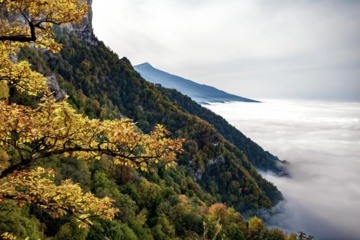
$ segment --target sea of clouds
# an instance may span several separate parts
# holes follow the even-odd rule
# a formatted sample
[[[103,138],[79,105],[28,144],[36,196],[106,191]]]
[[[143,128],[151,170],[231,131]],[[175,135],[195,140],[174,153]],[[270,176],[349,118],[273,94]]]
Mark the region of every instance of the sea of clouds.
[[[271,210],[262,214],[269,226],[281,228],[289,233],[303,231],[314,236],[316,240],[351,240],[360,239],[360,103],[352,102],[331,102],[292,100],[268,100],[261,103],[249,103],[237,102],[206,105],[209,109],[222,116],[241,131],[264,148],[281,159],[289,162],[289,170],[291,178],[280,178],[270,173],[261,173],[264,177],[275,184],[284,195],[286,199]]]

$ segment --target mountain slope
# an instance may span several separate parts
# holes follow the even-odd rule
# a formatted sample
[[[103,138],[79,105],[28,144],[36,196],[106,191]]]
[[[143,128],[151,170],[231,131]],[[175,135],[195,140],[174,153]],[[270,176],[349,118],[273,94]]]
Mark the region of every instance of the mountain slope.
[[[198,116],[192,115],[177,103],[172,101],[151,83],[146,81],[132,68],[131,64],[126,58],[120,59],[99,40],[83,41],[66,29],[58,28],[56,32],[56,39],[65,46],[60,53],[53,55],[46,51],[31,49],[24,50],[19,55],[19,59],[25,59],[32,63],[34,69],[45,74],[53,73],[62,89],[69,95],[69,101],[81,112],[93,118],[108,119],[125,116],[134,119],[142,131],[149,132],[155,124],[160,123],[164,125],[172,132],[174,137],[186,138],[183,155],[179,155],[179,167],[166,171],[162,165],[148,173],[137,172],[126,167],[112,166],[105,157],[100,161],[86,162],[77,160],[73,157],[62,159],[54,158],[41,164],[50,164],[59,174],[59,180],[70,178],[82,185],[84,189],[90,190],[98,196],[108,196],[114,199],[114,204],[122,210],[116,220],[109,223],[96,220],[107,235],[112,235],[114,239],[162,239],[165,234],[168,238],[199,239],[204,233],[206,225],[210,236],[219,220],[215,209],[220,206],[220,214],[226,213],[230,216],[220,224],[225,227],[221,232],[222,239],[242,239],[241,234],[246,235],[247,227],[238,211],[250,214],[262,208],[269,208],[282,199],[282,195],[273,184],[262,178],[249,161],[245,154],[221,135],[214,126]],[[46,223],[45,234],[50,236],[71,231],[66,230],[72,226],[63,219],[51,220],[38,209],[30,209],[40,221]],[[119,237],[121,233],[112,230],[127,231],[127,236],[136,235],[136,237]],[[91,230],[87,239],[99,239]],[[231,206],[235,209],[229,209],[225,206]],[[56,239],[65,239],[59,235]],[[187,98],[181,94],[181,98]]]
[[[282,198],[278,190],[270,183],[260,176],[244,154],[232,144],[225,139],[213,126],[206,121],[185,111],[182,107],[172,102],[151,83],[144,80],[133,68],[130,62],[125,58],[119,59],[117,55],[107,49],[102,42],[98,42],[96,46],[87,46],[74,35],[65,34],[60,28],[56,38],[65,45],[60,54],[56,55],[47,54],[43,57],[49,70],[57,73],[60,85],[70,96],[69,100],[75,104],[79,110],[92,117],[101,118],[109,118],[125,116],[135,120],[144,132],[149,132],[155,124],[159,123],[164,125],[173,133],[174,137],[182,137],[188,139],[184,145],[185,153],[179,156],[179,163],[188,167],[201,185],[206,188],[209,184],[201,177],[208,173],[212,167],[220,168],[224,163],[229,164],[227,171],[240,172],[237,177],[227,179],[231,181],[241,181],[243,185],[253,185],[248,192],[235,192],[236,198],[232,198],[221,195],[219,191],[230,187],[226,181],[217,182],[218,176],[212,176],[217,187],[212,191],[220,201],[225,202],[239,210],[253,210],[264,207],[268,207]],[[247,193],[256,196],[252,201],[254,205],[244,204]],[[30,53],[28,57],[32,57],[36,54]]]
[[[272,171],[279,175],[288,175],[285,166],[286,166],[284,161],[280,161],[277,157],[268,152],[263,150],[261,146],[254,142],[233,126],[228,123],[224,118],[216,114],[210,110],[198,104],[188,97],[182,94],[174,89],[170,89],[159,86],[156,87],[173,102],[180,106],[186,111],[193,115],[197,116],[213,125],[219,133],[223,135],[227,140],[233,144],[239,149],[244,152],[247,157],[252,164],[257,168],[264,171]]]
[[[155,68],[148,63],[145,63],[134,66],[134,69],[146,80],[155,84],[160,84],[167,88],[175,89],[199,103],[216,102],[236,101],[251,102],[257,102],[257,101],[250,99],[245,98],[230,94],[210,86],[204,85],[199,84],[187,79],[164,72]]]

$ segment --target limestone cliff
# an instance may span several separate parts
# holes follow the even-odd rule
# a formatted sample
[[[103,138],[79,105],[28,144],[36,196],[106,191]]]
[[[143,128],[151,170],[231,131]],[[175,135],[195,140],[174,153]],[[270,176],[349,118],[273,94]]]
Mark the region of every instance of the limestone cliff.
[[[65,26],[70,30],[70,31],[75,33],[80,40],[84,42],[87,46],[96,46],[97,44],[97,40],[94,34],[92,23],[92,0],[87,0],[88,7],[88,11],[87,15],[84,16],[82,23],[78,24],[73,24]]]

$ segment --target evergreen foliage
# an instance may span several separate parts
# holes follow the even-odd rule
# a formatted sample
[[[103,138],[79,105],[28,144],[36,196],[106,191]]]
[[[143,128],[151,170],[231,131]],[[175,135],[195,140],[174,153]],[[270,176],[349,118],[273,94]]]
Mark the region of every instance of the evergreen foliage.
[[[280,161],[277,157],[266,151],[265,151],[257,144],[243,134],[237,129],[233,126],[228,123],[224,118],[214,113],[210,110],[198,104],[187,96],[185,96],[176,90],[172,89],[165,88],[160,85],[156,85],[157,89],[159,90],[171,100],[172,102],[177,104],[190,114],[198,116],[213,125],[219,133],[223,135],[226,139],[233,144],[239,149],[245,153],[251,163],[257,168],[261,170],[268,171],[270,170],[279,175],[288,175],[285,167],[284,163]]]

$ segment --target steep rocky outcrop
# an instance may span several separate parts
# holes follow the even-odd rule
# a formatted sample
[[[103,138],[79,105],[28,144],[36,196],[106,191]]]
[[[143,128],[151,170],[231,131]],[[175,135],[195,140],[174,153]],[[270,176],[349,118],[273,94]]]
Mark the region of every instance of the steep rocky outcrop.
[[[87,0],[89,10],[87,15],[84,16],[82,23],[78,24],[74,24],[66,25],[66,28],[70,30],[70,32],[74,32],[77,35],[78,39],[85,43],[88,46],[96,46],[98,41],[94,33],[92,23],[92,0]]]
[[[57,80],[56,77],[55,73],[51,72],[44,75],[47,79],[47,85],[50,92],[52,92],[53,95],[56,100],[56,101],[60,101],[64,99],[66,95],[66,92],[62,89],[60,88]]]

